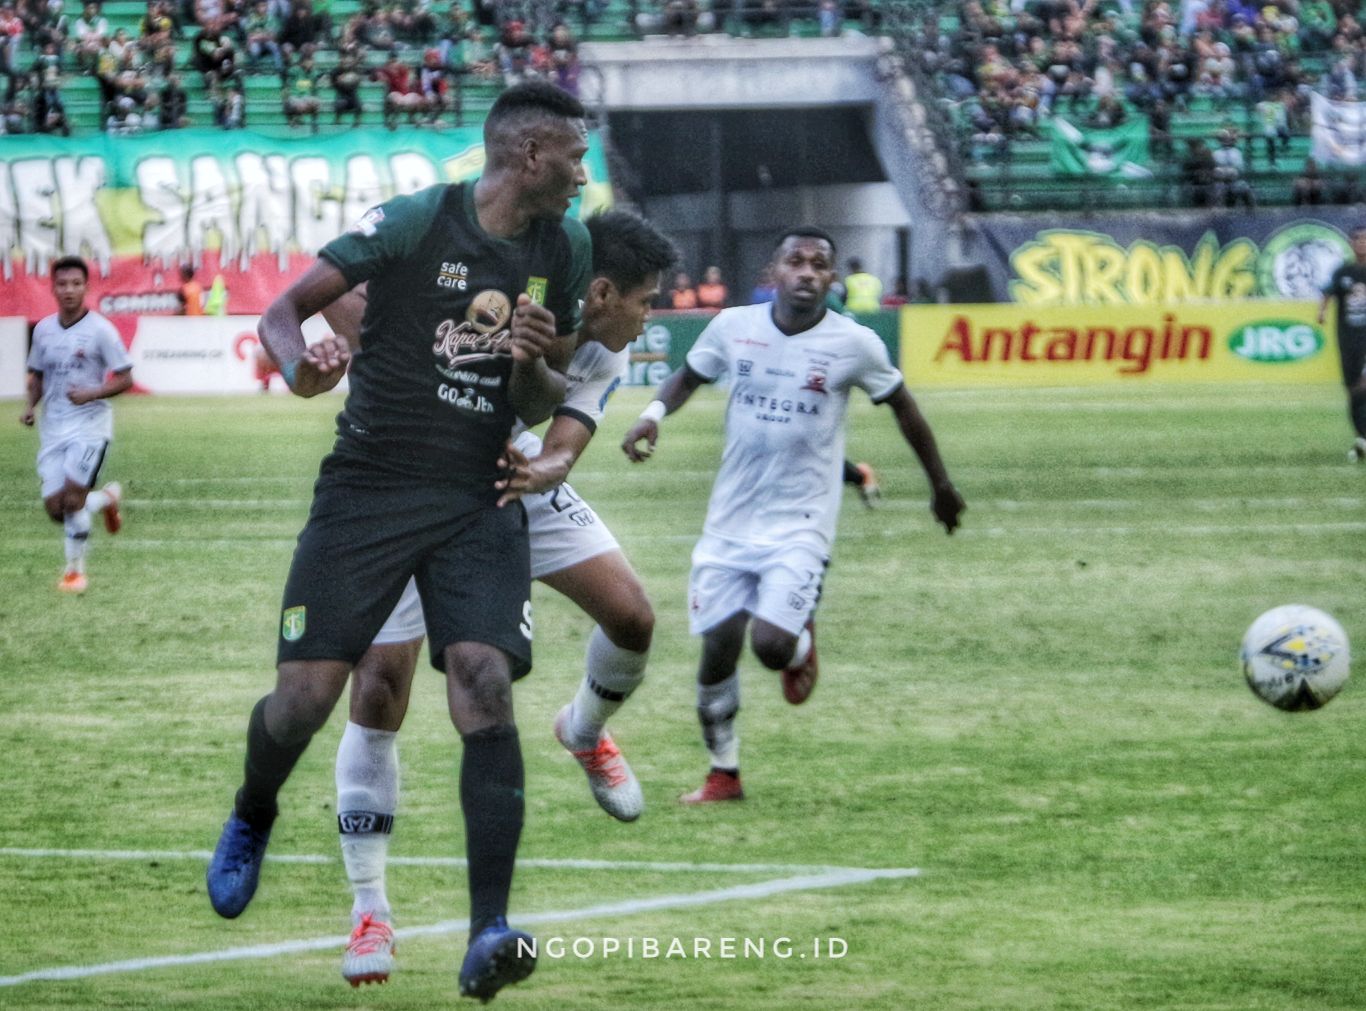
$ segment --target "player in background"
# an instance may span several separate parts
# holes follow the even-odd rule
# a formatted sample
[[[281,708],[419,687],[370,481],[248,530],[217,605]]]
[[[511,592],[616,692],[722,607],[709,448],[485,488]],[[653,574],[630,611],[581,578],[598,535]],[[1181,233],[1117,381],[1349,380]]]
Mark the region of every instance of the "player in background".
[[[609,395],[619,383],[629,360],[628,346],[643,330],[649,308],[660,292],[660,276],[677,258],[672,243],[646,222],[627,212],[609,211],[586,221],[593,248],[593,269],[575,351],[567,370],[567,392],[542,440],[528,430],[516,437],[517,465],[503,483],[504,501],[518,494],[527,512],[531,549],[531,576],[570,598],[596,623],[588,642],[585,672],[574,698],[558,712],[554,735],[585,769],[593,796],[605,811],[624,822],[637,819],[644,809],[641,787],[604,726],[643,680],[654,623],[653,611],[641,583],[610,531],[564,479],[595,433]],[[353,892],[352,935],[343,959],[342,976],[353,985],[387,980],[394,967],[392,915],[385,887],[385,864],[398,802],[400,776],[396,737],[405,715],[424,632],[423,608],[413,581],[352,674],[349,716],[336,759],[337,808],[343,860]],[[366,301],[357,290],[323,312],[334,332],[352,339],[358,333]]]
[[[1335,270],[1324,289],[1318,313],[1318,323],[1323,324],[1330,301],[1337,300],[1337,333],[1343,380],[1347,388],[1350,416],[1356,435],[1353,445],[1348,452],[1349,461],[1366,462],[1366,222],[1353,228],[1350,237],[1354,259],[1343,263]]]
[[[534,971],[535,958],[529,935],[508,927],[506,913],[524,814],[524,772],[510,685],[531,668],[529,552],[523,506],[497,507],[515,421],[544,421],[564,398],[566,364],[589,279],[589,240],[582,225],[563,216],[585,182],[587,135],[582,104],[549,84],[530,82],[503,91],[484,120],[485,170],[477,181],[432,187],[373,207],[352,230],[323,246],[318,261],[265,310],[259,333],[294,394],[308,397],[333,388],[350,367],[350,385],[333,451],[322,463],[309,518],[296,547],[282,605],[275,689],[257,703],[249,719],[244,779],[207,871],[208,892],[215,911],[228,918],[240,915],[255,893],[282,786],[412,576],[417,577],[434,665],[446,675],[450,716],[463,744],[459,783],[470,895],[470,943],[459,973],[460,994],[485,1000]],[[366,281],[369,297],[355,362],[344,340],[333,336],[306,348],[300,323]]]
[[[965,506],[942,461],[932,432],[875,332],[827,308],[825,300],[834,274],[835,242],[820,228],[796,228],[782,235],[771,267],[777,288],[775,302],[724,310],[706,327],[681,368],[660,385],[657,397],[626,434],[621,448],[633,462],[644,462],[654,450],[662,417],[679,409],[702,384],[730,376],[724,447],[701,538],[693,551],[689,593],[690,627],[704,638],[698,673],[698,714],[712,766],[702,787],[680,798],[685,804],[741,799],[736,718],[741,700],[737,666],[748,627],[753,651],[766,668],[781,671],[785,700],[800,705],[811,693],[818,673],[813,620],[835,531],[840,501],[846,408],[851,388],[862,388],[875,403],[887,404],[930,481],[932,513],[951,535]]]
[[[59,311],[42,319],[35,328],[27,366],[26,404],[20,422],[32,428],[38,403],[42,402],[37,463],[44,508],[51,519],[64,526],[66,566],[57,588],[67,593],[82,593],[88,588],[85,560],[93,515],[101,514],[106,530],[113,535],[121,529],[120,485],[114,481],[93,492],[114,432],[110,400],[133,386],[131,361],[113,324],[86,304],[89,270],[83,258],[68,255],[53,262],[50,281]]]

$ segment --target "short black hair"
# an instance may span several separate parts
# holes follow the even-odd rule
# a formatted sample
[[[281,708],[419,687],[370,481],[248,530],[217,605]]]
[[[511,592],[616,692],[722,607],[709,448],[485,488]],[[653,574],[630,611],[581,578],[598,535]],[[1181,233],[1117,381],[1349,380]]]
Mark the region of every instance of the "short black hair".
[[[1357,234],[1366,233],[1366,222],[1360,222],[1352,227],[1349,231],[1349,237],[1357,235]]]
[[[583,119],[586,115],[585,108],[578,99],[552,84],[544,81],[532,80],[508,88],[498,97],[484,121],[483,134],[486,152],[490,161],[495,163],[510,155],[525,132],[549,120]]]
[[[592,240],[592,267],[595,275],[605,276],[623,293],[631,290],[643,283],[652,275],[666,270],[678,260],[678,252],[673,243],[650,223],[628,211],[616,209],[597,213],[584,221]]]
[[[51,277],[55,278],[56,274],[61,270],[74,269],[80,270],[87,282],[89,278],[89,269],[87,263],[82,257],[74,255],[68,255],[59,258],[53,262],[50,273]]]
[[[789,238],[812,238],[825,241],[829,244],[833,258],[837,248],[834,238],[825,230],[815,226],[798,226],[785,231],[779,236],[775,246],[775,250],[780,249]]]

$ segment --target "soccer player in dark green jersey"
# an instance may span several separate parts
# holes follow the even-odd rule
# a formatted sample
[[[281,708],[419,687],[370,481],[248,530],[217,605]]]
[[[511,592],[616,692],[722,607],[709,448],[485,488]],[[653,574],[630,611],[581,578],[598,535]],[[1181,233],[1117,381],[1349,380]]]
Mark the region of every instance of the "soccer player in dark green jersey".
[[[515,87],[502,94],[484,122],[486,170],[474,183],[438,186],[376,206],[350,231],[322,248],[317,262],[265,311],[260,336],[294,393],[309,397],[334,387],[350,365],[350,391],[338,420],[336,445],[324,462],[283,595],[275,689],[257,703],[249,720],[244,780],[207,872],[212,907],[226,918],[240,915],[254,894],[281,787],[309,742],[328,717],[354,667],[413,576],[426,614],[432,665],[446,674],[451,718],[464,743],[460,779],[471,897],[470,946],[460,973],[460,993],[485,1000],[533,971],[535,950],[526,934],[508,928],[505,915],[524,809],[522,757],[511,706],[511,682],[530,669],[530,583],[525,511],[519,502],[499,509],[497,484],[509,460],[508,439],[517,417],[532,424],[549,416],[566,394],[564,374],[589,276],[590,246],[584,226],[563,216],[585,181],[586,129],[579,101],[539,81]],[[362,282],[368,283],[368,302],[354,361],[341,337],[305,348],[300,323]]]
[[[1366,222],[1353,228],[1350,237],[1354,260],[1345,262],[1336,269],[1324,289],[1318,316],[1319,324],[1324,322],[1328,305],[1332,299],[1337,298],[1337,336],[1344,383],[1348,390],[1350,416],[1356,433],[1355,441],[1348,454],[1350,460],[1366,463]]]

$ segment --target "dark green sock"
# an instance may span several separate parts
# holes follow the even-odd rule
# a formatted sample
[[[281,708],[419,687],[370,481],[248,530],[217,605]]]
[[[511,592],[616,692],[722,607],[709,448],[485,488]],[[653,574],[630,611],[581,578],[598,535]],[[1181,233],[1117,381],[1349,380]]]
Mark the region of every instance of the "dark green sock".
[[[460,771],[460,794],[465,826],[470,896],[470,938],[475,937],[497,917],[506,916],[517,850],[524,817],[524,770],[517,727],[509,724],[484,729],[463,737],[464,748]]]
[[[292,745],[280,745],[266,730],[264,712],[267,697],[262,697],[255,706],[250,716],[247,737],[247,750],[244,766],[244,781],[236,796],[235,807],[237,815],[257,829],[267,829],[272,825],[278,812],[276,800],[279,791],[308,745],[310,737]]]

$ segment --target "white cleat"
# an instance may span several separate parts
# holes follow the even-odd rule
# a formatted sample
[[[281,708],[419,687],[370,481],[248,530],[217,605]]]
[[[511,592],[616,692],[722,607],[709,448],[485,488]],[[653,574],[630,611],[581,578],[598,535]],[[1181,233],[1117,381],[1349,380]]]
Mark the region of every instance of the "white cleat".
[[[592,792],[599,805],[609,814],[621,821],[634,821],[642,814],[644,806],[643,795],[638,781],[608,732],[602,731],[595,747],[583,750],[577,749],[566,739],[571,706],[567,704],[556,717],[554,728],[556,738],[574,757],[586,772]]]
[[[342,968],[343,978],[354,988],[363,983],[383,983],[387,981],[395,966],[393,930],[389,923],[375,919],[367,912],[353,931],[343,959]]]
[[[1358,437],[1349,451],[1347,455],[1350,462],[1366,462],[1366,437]]]

